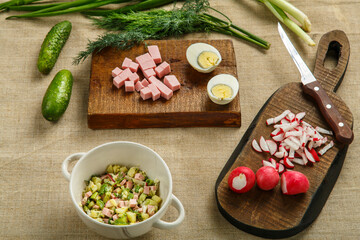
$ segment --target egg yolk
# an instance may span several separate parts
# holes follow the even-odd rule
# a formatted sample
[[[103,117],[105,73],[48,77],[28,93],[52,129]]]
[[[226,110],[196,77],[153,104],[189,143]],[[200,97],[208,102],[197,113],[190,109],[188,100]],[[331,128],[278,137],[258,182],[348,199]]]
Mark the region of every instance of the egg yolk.
[[[215,97],[222,99],[226,98],[230,98],[232,95],[232,91],[231,87],[228,86],[224,84],[217,84],[219,85],[215,85],[211,90],[211,91]]]
[[[219,57],[213,52],[207,51],[203,51],[198,57],[198,64],[203,68],[209,68],[215,65],[216,65],[219,60]]]

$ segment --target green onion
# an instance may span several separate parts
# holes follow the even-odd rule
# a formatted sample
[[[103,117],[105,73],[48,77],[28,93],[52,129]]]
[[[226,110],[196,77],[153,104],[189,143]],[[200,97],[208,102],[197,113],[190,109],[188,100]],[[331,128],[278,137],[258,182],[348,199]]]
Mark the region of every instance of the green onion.
[[[95,8],[112,3],[117,3],[128,2],[132,0],[106,0],[104,1],[91,3],[80,6],[70,8],[62,10],[50,12],[32,13],[21,15],[16,15],[7,17],[6,19],[17,18],[23,18],[42,17],[55,16],[60,15],[77,12],[81,12],[86,10]]]
[[[276,6],[271,3],[267,0],[263,0],[263,2],[270,11],[283,23],[292,31],[302,39],[310,46],[315,46],[315,43],[308,34],[307,34],[294,22],[289,18],[283,10]]]
[[[98,10],[86,11],[82,13],[91,16],[104,16],[108,15],[112,13],[125,13],[133,11],[141,11],[150,9],[158,7],[174,2],[176,0],[145,0],[145,1],[135,4],[126,6],[118,9],[112,10]]]
[[[0,4],[0,10],[5,9],[11,6],[17,6],[24,5],[34,2],[39,1],[41,0],[11,0],[7,2],[5,2]]]
[[[55,6],[61,5],[63,3],[53,3],[49,4],[34,4],[19,6],[12,6],[8,7],[9,10],[22,11],[36,11],[48,8]]]

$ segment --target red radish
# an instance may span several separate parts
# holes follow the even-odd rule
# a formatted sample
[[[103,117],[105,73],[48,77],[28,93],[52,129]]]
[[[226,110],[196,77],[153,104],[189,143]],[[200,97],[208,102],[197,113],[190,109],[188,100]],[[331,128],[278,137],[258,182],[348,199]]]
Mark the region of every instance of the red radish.
[[[276,142],[280,142],[284,140],[284,135],[286,134],[282,133],[280,134],[279,134],[275,136],[272,137],[274,141],[275,140]]]
[[[282,151],[280,152],[281,151],[277,152],[273,155],[278,158],[279,158],[279,159],[284,157],[285,156],[285,152]]]
[[[281,174],[284,172],[285,172],[286,169],[285,168],[283,164],[279,164],[278,173]]]
[[[291,139],[288,138],[284,140],[284,141],[287,145],[295,150],[298,150],[299,149],[299,145],[298,145],[291,140]],[[286,146],[285,147],[286,149]]]
[[[278,116],[277,115],[274,119],[274,123],[276,123],[283,119],[284,118],[290,113],[290,110],[285,110],[283,113]]]
[[[279,122],[282,124],[286,124],[290,123],[287,119],[283,119]]]
[[[256,173],[256,179],[257,185],[260,189],[265,190],[270,190],[276,187],[276,186],[279,182],[280,177],[279,176],[278,172],[273,168],[268,166],[264,166],[259,169],[258,170]]]
[[[255,182],[255,175],[253,171],[250,168],[246,167],[236,167],[230,174],[228,180],[228,184],[231,190],[237,193],[243,193],[247,192],[254,186]]]
[[[284,161],[284,164],[286,168],[290,168],[290,169],[294,168],[294,164],[288,159],[290,158],[285,157],[283,161]]]
[[[295,154],[295,153],[294,149],[290,149],[289,152],[288,158],[293,159]]]
[[[334,146],[334,142],[332,141],[322,149],[319,151],[320,156],[321,155],[325,154],[328,150]]]
[[[271,137],[272,135],[272,137],[277,135],[281,133],[281,129],[280,128],[276,128],[270,135]]]
[[[277,144],[272,140],[266,140],[267,145],[270,153],[272,155],[274,155],[277,150]]]
[[[276,168],[276,164],[277,164],[276,160],[272,158],[269,158],[268,161],[272,164],[274,168]]]
[[[310,162],[315,163],[315,160],[313,156],[307,149],[308,148],[304,148],[304,150],[306,157]]]
[[[274,124],[274,119],[272,118],[270,118],[266,120],[266,124],[269,125]]]
[[[295,114],[291,112],[287,115],[287,119],[291,122],[293,122],[295,119]]]
[[[271,162],[264,160],[262,160],[263,167],[264,166],[269,166],[275,168],[275,167]]]
[[[253,149],[258,152],[262,152],[262,151],[259,145],[255,139],[253,139],[252,144]]]
[[[297,113],[295,117],[296,120],[298,121],[304,118],[306,114],[305,112],[299,112],[301,113]]]
[[[282,174],[281,179],[281,187],[283,194],[290,195],[294,195],[307,192],[309,188],[309,182],[306,176],[303,174],[299,172],[295,171],[287,171]]]
[[[315,160],[315,161],[319,162],[320,160],[316,151],[314,150],[316,149],[311,149],[310,152],[314,158]]]
[[[292,158],[292,163],[295,163],[301,165],[305,165],[305,164],[302,158],[294,158],[293,160]]]
[[[261,149],[265,152],[270,152],[270,151],[266,142],[263,136],[261,136],[260,141],[260,145]]]
[[[315,128],[319,133],[321,133],[329,135],[333,135],[333,132],[329,130],[322,128],[318,126]]]

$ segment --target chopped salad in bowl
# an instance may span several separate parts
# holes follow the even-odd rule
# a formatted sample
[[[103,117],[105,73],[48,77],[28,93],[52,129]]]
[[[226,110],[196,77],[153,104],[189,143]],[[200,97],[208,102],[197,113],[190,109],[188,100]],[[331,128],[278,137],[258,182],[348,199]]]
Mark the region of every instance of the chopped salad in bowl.
[[[86,182],[86,186],[82,194],[82,198],[80,206],[88,216],[102,223],[114,225],[129,225],[144,221],[155,214],[159,210],[162,200],[159,196],[158,190],[159,188],[159,180],[155,179],[151,179],[147,176],[146,172],[141,170],[137,167],[130,167],[129,170],[126,166],[114,165],[108,165],[105,175],[94,175]]]

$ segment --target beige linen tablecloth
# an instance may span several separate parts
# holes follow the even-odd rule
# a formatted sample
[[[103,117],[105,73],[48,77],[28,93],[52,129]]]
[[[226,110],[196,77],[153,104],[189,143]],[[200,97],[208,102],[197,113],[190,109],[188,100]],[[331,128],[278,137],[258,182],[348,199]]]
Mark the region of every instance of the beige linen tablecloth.
[[[247,128],[266,100],[283,84],[300,80],[298,72],[281,42],[277,32],[277,20],[265,7],[254,0],[213,0],[211,5],[229,16],[237,24],[271,42],[271,50],[264,51],[243,41],[233,39],[236,54],[240,87],[239,91],[242,116],[242,128],[183,128],[167,129],[93,130],[87,129],[87,105],[90,71],[90,59],[78,66],[71,65],[74,56],[86,47],[87,39],[92,39],[104,32],[91,25],[90,21],[79,14],[28,20],[4,20],[10,13],[0,13],[0,121],[1,125],[0,142],[0,239],[101,239],[81,222],[76,213],[69,196],[68,183],[61,174],[61,163],[69,155],[76,152],[85,152],[102,143],[121,140],[138,142],[150,147],[160,154],[169,166],[173,179],[173,192],[182,202],[186,211],[186,218],[181,226],[169,231],[154,229],[141,239],[260,239],[236,228],[223,218],[216,206],[214,187],[218,175]],[[316,42],[328,31],[340,29],[346,32],[351,44],[350,62],[343,82],[337,93],[345,101],[353,113],[355,139],[349,148],[343,168],[334,188],[317,220],[309,228],[292,238],[297,239],[360,239],[360,163],[359,159],[360,145],[360,109],[359,105],[360,93],[360,26],[360,1],[330,0],[315,1],[305,0],[292,2],[309,15],[313,25],[311,35]],[[70,104],[64,116],[56,124],[45,121],[41,114],[41,104],[44,93],[57,71],[69,68],[75,79]],[[53,25],[66,18],[74,24],[71,35],[51,73],[45,76],[38,72],[36,64],[40,46],[46,34]],[[308,66],[313,69],[316,49],[308,46],[287,31]],[[228,37],[220,35],[190,34],[186,39],[219,39]],[[163,220],[174,220],[177,212],[171,207]]]

